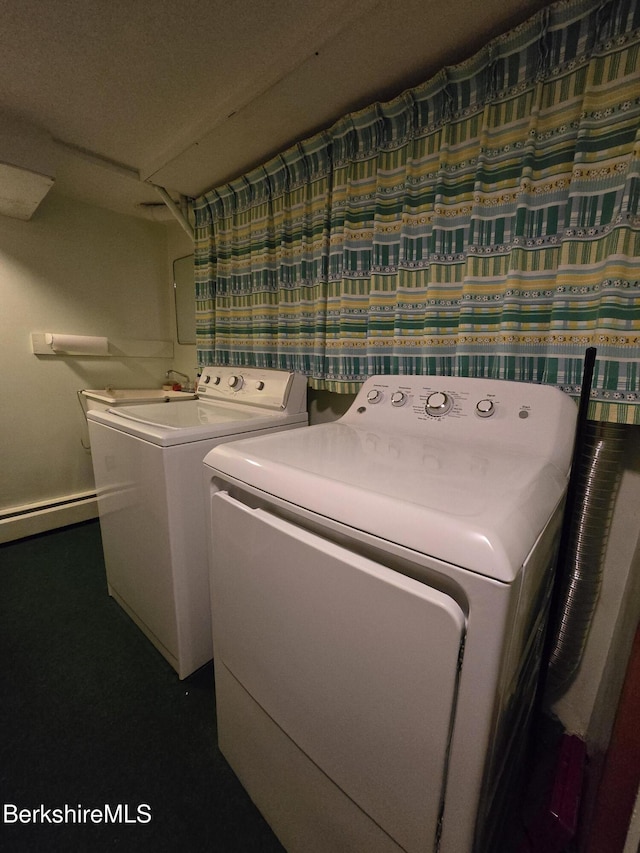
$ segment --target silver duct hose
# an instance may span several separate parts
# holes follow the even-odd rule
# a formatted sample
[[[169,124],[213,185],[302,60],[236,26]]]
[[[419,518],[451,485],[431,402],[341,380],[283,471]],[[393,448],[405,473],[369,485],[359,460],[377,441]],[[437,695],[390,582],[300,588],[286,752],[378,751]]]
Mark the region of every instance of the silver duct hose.
[[[574,511],[569,528],[566,558],[557,570],[562,573],[556,623],[549,660],[546,688],[550,698],[556,698],[566,690],[576,675],[585,647],[592,618],[599,596],[602,580],[604,557],[622,472],[625,447],[629,431],[625,425],[587,421],[585,427],[583,445],[578,462]]]

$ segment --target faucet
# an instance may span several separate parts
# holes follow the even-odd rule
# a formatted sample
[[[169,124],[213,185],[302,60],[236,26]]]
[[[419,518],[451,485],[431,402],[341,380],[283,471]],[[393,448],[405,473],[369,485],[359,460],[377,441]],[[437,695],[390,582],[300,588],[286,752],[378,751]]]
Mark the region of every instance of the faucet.
[[[166,372],[165,377],[168,380],[170,380],[172,374],[181,377],[185,380],[185,390],[188,390],[193,387],[188,375],[185,374],[173,369],[171,369]]]

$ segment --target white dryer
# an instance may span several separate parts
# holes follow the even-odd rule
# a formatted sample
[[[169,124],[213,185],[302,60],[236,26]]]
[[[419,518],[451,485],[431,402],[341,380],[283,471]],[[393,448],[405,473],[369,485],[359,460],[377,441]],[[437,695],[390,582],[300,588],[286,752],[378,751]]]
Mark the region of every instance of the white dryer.
[[[207,512],[202,481],[202,459],[214,446],[238,437],[288,430],[307,425],[306,377],[285,371],[252,368],[206,367],[197,385],[198,399],[183,401],[179,406],[162,403],[122,406],[104,411],[90,410],[87,414],[109,593],[124,609],[178,673],[182,679],[212,659],[211,624],[206,525]]]
[[[532,702],[564,497],[569,471],[577,409],[571,398],[551,387],[491,380],[417,377],[370,377],[343,418],[281,436],[247,439],[214,448],[204,460],[211,493],[211,576],[218,735],[221,750],[289,853],[401,853],[494,851],[498,820],[520,753]]]

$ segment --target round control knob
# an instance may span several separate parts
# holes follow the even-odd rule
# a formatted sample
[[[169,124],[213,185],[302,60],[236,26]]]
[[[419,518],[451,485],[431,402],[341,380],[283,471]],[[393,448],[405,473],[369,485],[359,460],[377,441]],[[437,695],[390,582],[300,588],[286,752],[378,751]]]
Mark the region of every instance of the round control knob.
[[[391,400],[392,406],[398,407],[403,405],[406,401],[406,396],[404,392],[400,391],[395,391],[391,396]]]
[[[257,391],[263,390],[263,389],[265,385],[264,381],[260,380],[259,380],[255,382],[255,387]]]
[[[381,402],[382,397],[382,392],[377,389],[372,389],[367,392],[367,401],[372,404]]]
[[[208,373],[204,378],[204,384],[209,384],[211,380],[211,377]]]
[[[243,383],[242,377],[238,375],[231,375],[228,379],[228,384],[232,389],[237,390],[241,388]]]
[[[491,417],[495,411],[495,407],[493,401],[488,399],[484,399],[479,401],[476,405],[476,413],[479,417],[486,418]]]
[[[428,396],[425,408],[426,413],[435,417],[446,415],[452,407],[452,400],[445,392],[434,392]]]
[[[214,379],[214,385],[219,385],[221,380],[220,376],[216,376]]]

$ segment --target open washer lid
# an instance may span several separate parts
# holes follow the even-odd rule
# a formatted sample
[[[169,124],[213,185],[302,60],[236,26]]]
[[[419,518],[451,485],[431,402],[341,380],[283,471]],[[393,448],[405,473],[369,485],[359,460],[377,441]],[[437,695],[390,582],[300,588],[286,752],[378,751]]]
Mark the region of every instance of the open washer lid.
[[[216,366],[204,368],[198,384],[199,399],[185,401],[179,406],[168,406],[164,403],[120,406],[103,411],[90,410],[87,414],[88,421],[105,425],[161,446],[169,446],[262,430],[290,424],[306,424],[308,419],[306,409],[306,376],[286,371],[272,369]]]
[[[196,400],[183,402],[179,407],[161,403],[118,407],[105,412],[91,411],[87,413],[87,420],[105,425],[161,446],[169,446],[255,431],[291,423],[307,423],[306,413],[293,414],[224,402],[217,403]]]
[[[197,394],[191,392],[156,389],[120,389],[110,388],[108,389],[85,389],[80,392],[87,400],[100,402],[106,406],[134,405],[140,403],[171,402],[182,402],[195,399]]]

